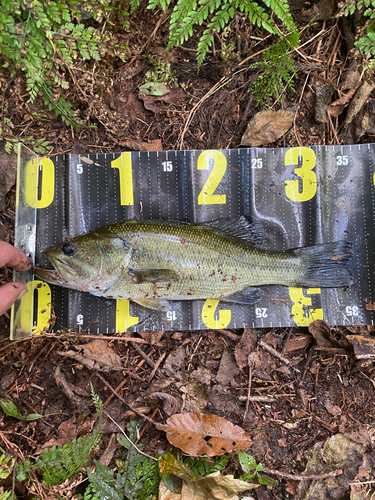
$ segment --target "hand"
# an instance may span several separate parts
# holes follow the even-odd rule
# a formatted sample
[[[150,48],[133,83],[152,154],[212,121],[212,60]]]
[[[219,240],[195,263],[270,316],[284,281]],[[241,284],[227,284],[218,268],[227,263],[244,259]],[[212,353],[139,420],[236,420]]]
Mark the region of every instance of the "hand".
[[[27,258],[22,252],[11,245],[3,241],[0,241],[0,268],[7,265],[18,271],[27,271],[31,266],[31,264]],[[26,286],[20,283],[15,282],[11,282],[0,286],[0,316],[11,307],[15,300],[22,297],[27,291]]]

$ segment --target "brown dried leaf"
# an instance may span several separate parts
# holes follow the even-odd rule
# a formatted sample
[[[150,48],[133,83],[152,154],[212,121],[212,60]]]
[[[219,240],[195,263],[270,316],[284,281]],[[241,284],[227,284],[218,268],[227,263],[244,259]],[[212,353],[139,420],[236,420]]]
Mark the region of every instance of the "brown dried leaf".
[[[171,444],[179,448],[184,452],[192,456],[198,456],[205,453],[208,457],[218,456],[236,450],[241,450],[250,447],[252,442],[248,433],[240,427],[233,424],[224,418],[213,415],[200,413],[183,413],[174,415],[167,420],[166,424],[158,424],[157,429],[164,430],[167,434],[167,438]],[[209,436],[210,440],[206,441]]]
[[[217,374],[216,379],[218,383],[224,386],[229,385],[233,379],[239,372],[235,359],[233,352],[227,351],[229,350],[224,350],[222,356],[220,363],[219,369]]]
[[[318,319],[311,323],[308,328],[309,331],[314,338],[317,346],[326,347],[332,347],[333,343],[329,339],[330,334],[331,330],[328,324],[322,320]]]
[[[11,154],[5,153],[0,154],[0,212],[5,211],[6,201],[6,195],[11,188],[15,183],[16,179],[17,163],[17,155],[12,152]]]
[[[175,413],[177,409],[178,405],[176,398],[169,394],[164,392],[151,392],[145,396],[145,399],[154,400],[161,400],[164,412],[168,415],[171,415]]]
[[[257,113],[249,122],[245,132],[242,137],[241,141],[241,145],[253,147],[263,146],[273,142],[284,135],[291,127],[296,113],[297,107],[294,106],[287,109],[283,109],[276,111],[265,111]]]
[[[307,334],[303,334],[305,335],[292,335],[287,344],[285,350],[286,353],[291,352],[302,349],[308,346],[312,341],[312,336]]]
[[[113,370],[124,370],[120,358],[108,344],[108,342],[104,340],[98,339],[86,344],[75,346],[76,351],[58,352],[59,355],[74,359],[88,368],[107,372]]]
[[[159,347],[164,347],[164,344],[160,341],[164,334],[164,332],[163,331],[153,332],[155,331],[151,331],[149,332],[140,332],[141,337],[145,340],[151,345],[155,345]]]
[[[129,139],[125,139],[125,140],[118,141],[120,145],[128,149],[136,151],[162,151],[163,149],[161,140],[159,139],[154,140],[149,142],[145,142],[138,140]]]
[[[332,103],[328,106],[328,112],[332,115],[330,116],[336,117],[340,115],[343,111],[349,104],[352,98],[356,92],[360,84],[360,82],[358,82],[348,93],[343,95],[338,99]]]
[[[375,81],[371,79],[371,80],[367,81],[363,81],[357,90],[354,97],[351,101],[342,127],[345,129],[352,121],[356,115],[357,115],[375,87]]]
[[[238,366],[242,371],[248,364],[248,355],[255,350],[257,340],[257,336],[256,329],[249,328],[245,328],[242,336],[235,349],[235,358]]]
[[[370,302],[366,300],[365,301],[365,309],[370,311],[375,310],[375,302]]]
[[[61,445],[65,444],[71,441],[77,437],[77,426],[75,422],[76,418],[74,414],[70,419],[66,420],[60,424],[57,431],[58,437],[56,438],[51,438],[49,441],[42,445],[42,449],[49,447]]]
[[[329,401],[325,401],[324,405],[328,413],[334,416],[340,415],[341,414],[341,410],[339,406],[334,404]]]
[[[182,490],[180,494],[173,493],[161,482],[159,488],[159,500],[238,500],[237,492],[239,493],[253,489],[259,486],[255,484],[246,482],[238,479],[234,479],[234,475],[228,475],[222,476],[219,471],[204,477],[197,478],[194,480],[187,480],[183,482]]]

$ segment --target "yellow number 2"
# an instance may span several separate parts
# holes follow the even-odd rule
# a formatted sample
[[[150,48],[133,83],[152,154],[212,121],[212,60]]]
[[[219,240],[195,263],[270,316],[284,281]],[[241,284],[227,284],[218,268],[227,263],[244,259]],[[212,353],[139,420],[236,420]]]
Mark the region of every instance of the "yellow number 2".
[[[323,309],[319,308],[315,309],[309,309],[309,313],[307,318],[305,307],[312,307],[312,299],[303,295],[303,288],[289,287],[289,293],[291,300],[295,303],[292,307],[291,311],[293,319],[296,324],[300,326],[308,326],[312,322],[318,319],[323,320]],[[321,288],[308,288],[306,291],[308,295],[317,294],[321,294]]]
[[[302,166],[294,169],[295,174],[299,176],[302,181],[302,186],[300,185],[300,181],[297,179],[286,181],[286,188],[285,186],[286,196],[292,201],[301,202],[310,200],[315,196],[317,188],[317,180],[315,172],[313,170],[316,165],[316,156],[314,151],[308,147],[296,147],[288,150],[285,155],[285,165],[298,165],[300,156],[302,160]]]
[[[226,194],[214,194],[214,193],[223,177],[226,171],[227,165],[227,160],[225,156],[222,152],[215,150],[208,150],[201,153],[198,158],[197,165],[197,170],[208,170],[210,161],[213,162],[212,170],[201,191],[198,197],[198,205],[215,204],[226,204]]]
[[[202,309],[202,321],[208,328],[213,329],[222,329],[226,328],[229,324],[231,320],[231,310],[219,310],[218,319],[215,318],[215,312],[217,307],[219,303],[219,300],[207,299]]]

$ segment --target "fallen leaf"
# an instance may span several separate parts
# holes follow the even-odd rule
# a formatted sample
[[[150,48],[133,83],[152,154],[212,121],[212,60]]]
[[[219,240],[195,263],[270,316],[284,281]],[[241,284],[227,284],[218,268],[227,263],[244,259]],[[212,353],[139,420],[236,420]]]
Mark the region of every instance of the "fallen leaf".
[[[349,104],[352,98],[356,92],[360,84],[358,81],[357,85],[352,88],[348,93],[343,95],[338,99],[332,103],[328,106],[328,112],[332,115],[330,116],[336,117],[340,115],[343,111]]]
[[[59,355],[74,359],[88,368],[106,372],[114,370],[124,370],[120,358],[108,344],[108,342],[104,340],[98,339],[86,344],[75,346],[76,351],[58,352]]]
[[[158,424],[157,428],[166,432],[169,442],[186,453],[192,456],[198,456],[205,453],[208,457],[218,456],[236,450],[240,450],[249,448],[252,442],[248,433],[240,427],[233,424],[224,418],[213,415],[200,413],[183,413],[170,416],[165,424]]]
[[[371,80],[367,81],[367,80],[363,81],[355,93],[354,97],[351,101],[344,121],[341,128],[345,129],[351,122],[358,113],[368,98],[373,90],[375,86],[375,81],[371,79]]]
[[[241,140],[241,145],[253,147],[263,146],[272,143],[284,135],[291,127],[296,113],[297,107],[289,107],[291,108],[274,111],[263,111],[258,113],[251,119]]]
[[[163,499],[173,500],[177,499],[184,500],[238,500],[236,493],[247,491],[258,487],[259,485],[237,479],[232,475],[221,475],[219,471],[204,477],[192,472],[181,462],[174,457],[170,452],[159,459],[159,465],[161,473],[165,475],[173,474],[183,480],[181,493],[169,495],[165,486],[161,487],[161,492]],[[161,499],[159,490],[159,500]]]
[[[328,106],[331,102],[332,96],[335,90],[335,88],[329,83],[316,79],[315,86],[316,94],[314,111],[315,117],[315,121],[318,123],[327,123],[328,121],[327,113],[328,109]]]
[[[235,349],[235,357],[238,367],[242,370],[248,366],[248,358],[249,354],[255,350],[257,339],[257,334],[256,329],[249,328],[245,328],[243,332],[242,336]]]
[[[297,500],[316,500],[339,499],[346,495],[348,488],[348,484],[354,480],[363,461],[366,446],[355,442],[341,434],[337,434],[327,439],[322,447],[313,451],[312,455],[307,464],[304,474],[309,475],[326,473],[341,469],[343,474],[324,480],[311,480],[299,481]]]
[[[195,481],[184,481],[181,494],[181,500],[238,500],[238,497],[236,493],[239,493],[253,489],[258,487],[258,485],[235,479],[233,475],[228,475],[222,476],[219,471],[217,472]]]
[[[153,140],[149,142],[144,142],[139,140],[129,139],[126,139],[119,141],[119,144],[125,148],[136,151],[163,151],[162,142],[160,139]]]
[[[170,92],[170,90],[164,83],[156,82],[149,82],[139,87],[139,90],[143,93],[147,95],[158,96],[162,96]]]
[[[218,383],[224,386],[230,385],[230,384],[233,379],[239,372],[235,359],[234,354],[228,350],[224,350],[222,356],[220,363],[219,369],[217,374],[216,379]]]
[[[313,322],[309,325],[308,329],[312,336],[313,336],[317,346],[324,347],[331,347],[334,345],[329,338],[331,331],[330,327],[327,323],[322,320],[318,319]]]
[[[324,405],[328,413],[334,416],[340,415],[341,414],[341,410],[339,406],[334,404],[329,401],[325,401]]]
[[[285,350],[286,353],[291,352],[302,349],[308,346],[312,341],[313,340],[311,335],[305,334],[303,335],[292,335],[287,344]]]
[[[151,345],[155,345],[159,347],[163,347],[164,345],[160,341],[164,334],[163,330],[158,332],[151,331],[149,332],[140,332],[140,336],[144,339]]]
[[[176,414],[175,413],[177,409],[178,405],[176,398],[169,394],[164,392],[152,392],[148,394],[142,399],[151,400],[161,400],[162,402],[163,411],[168,415]]]
[[[77,431],[76,418],[74,414],[71,418],[61,423],[57,430],[58,438],[51,438],[49,441],[42,445],[42,449],[65,444],[71,441],[77,437]]]

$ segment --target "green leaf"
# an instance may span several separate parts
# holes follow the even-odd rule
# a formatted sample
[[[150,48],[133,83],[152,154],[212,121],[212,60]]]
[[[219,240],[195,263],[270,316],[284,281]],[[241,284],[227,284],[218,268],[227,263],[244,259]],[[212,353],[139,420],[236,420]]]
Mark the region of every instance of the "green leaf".
[[[147,95],[158,96],[162,96],[170,92],[170,90],[165,84],[157,82],[149,82],[139,87],[140,91]]]
[[[274,480],[270,478],[263,476],[259,474],[258,475],[258,479],[259,483],[263,485],[270,486],[278,484],[277,481]]]
[[[246,473],[250,473],[256,469],[257,465],[255,460],[253,456],[250,455],[243,452],[238,452],[238,456],[242,470]]]
[[[43,416],[43,415],[38,414],[34,414],[22,415],[19,411],[17,407],[14,403],[10,398],[4,398],[0,397],[0,405],[6,415],[13,417],[19,420],[25,421],[29,421],[36,420],[44,417]]]

